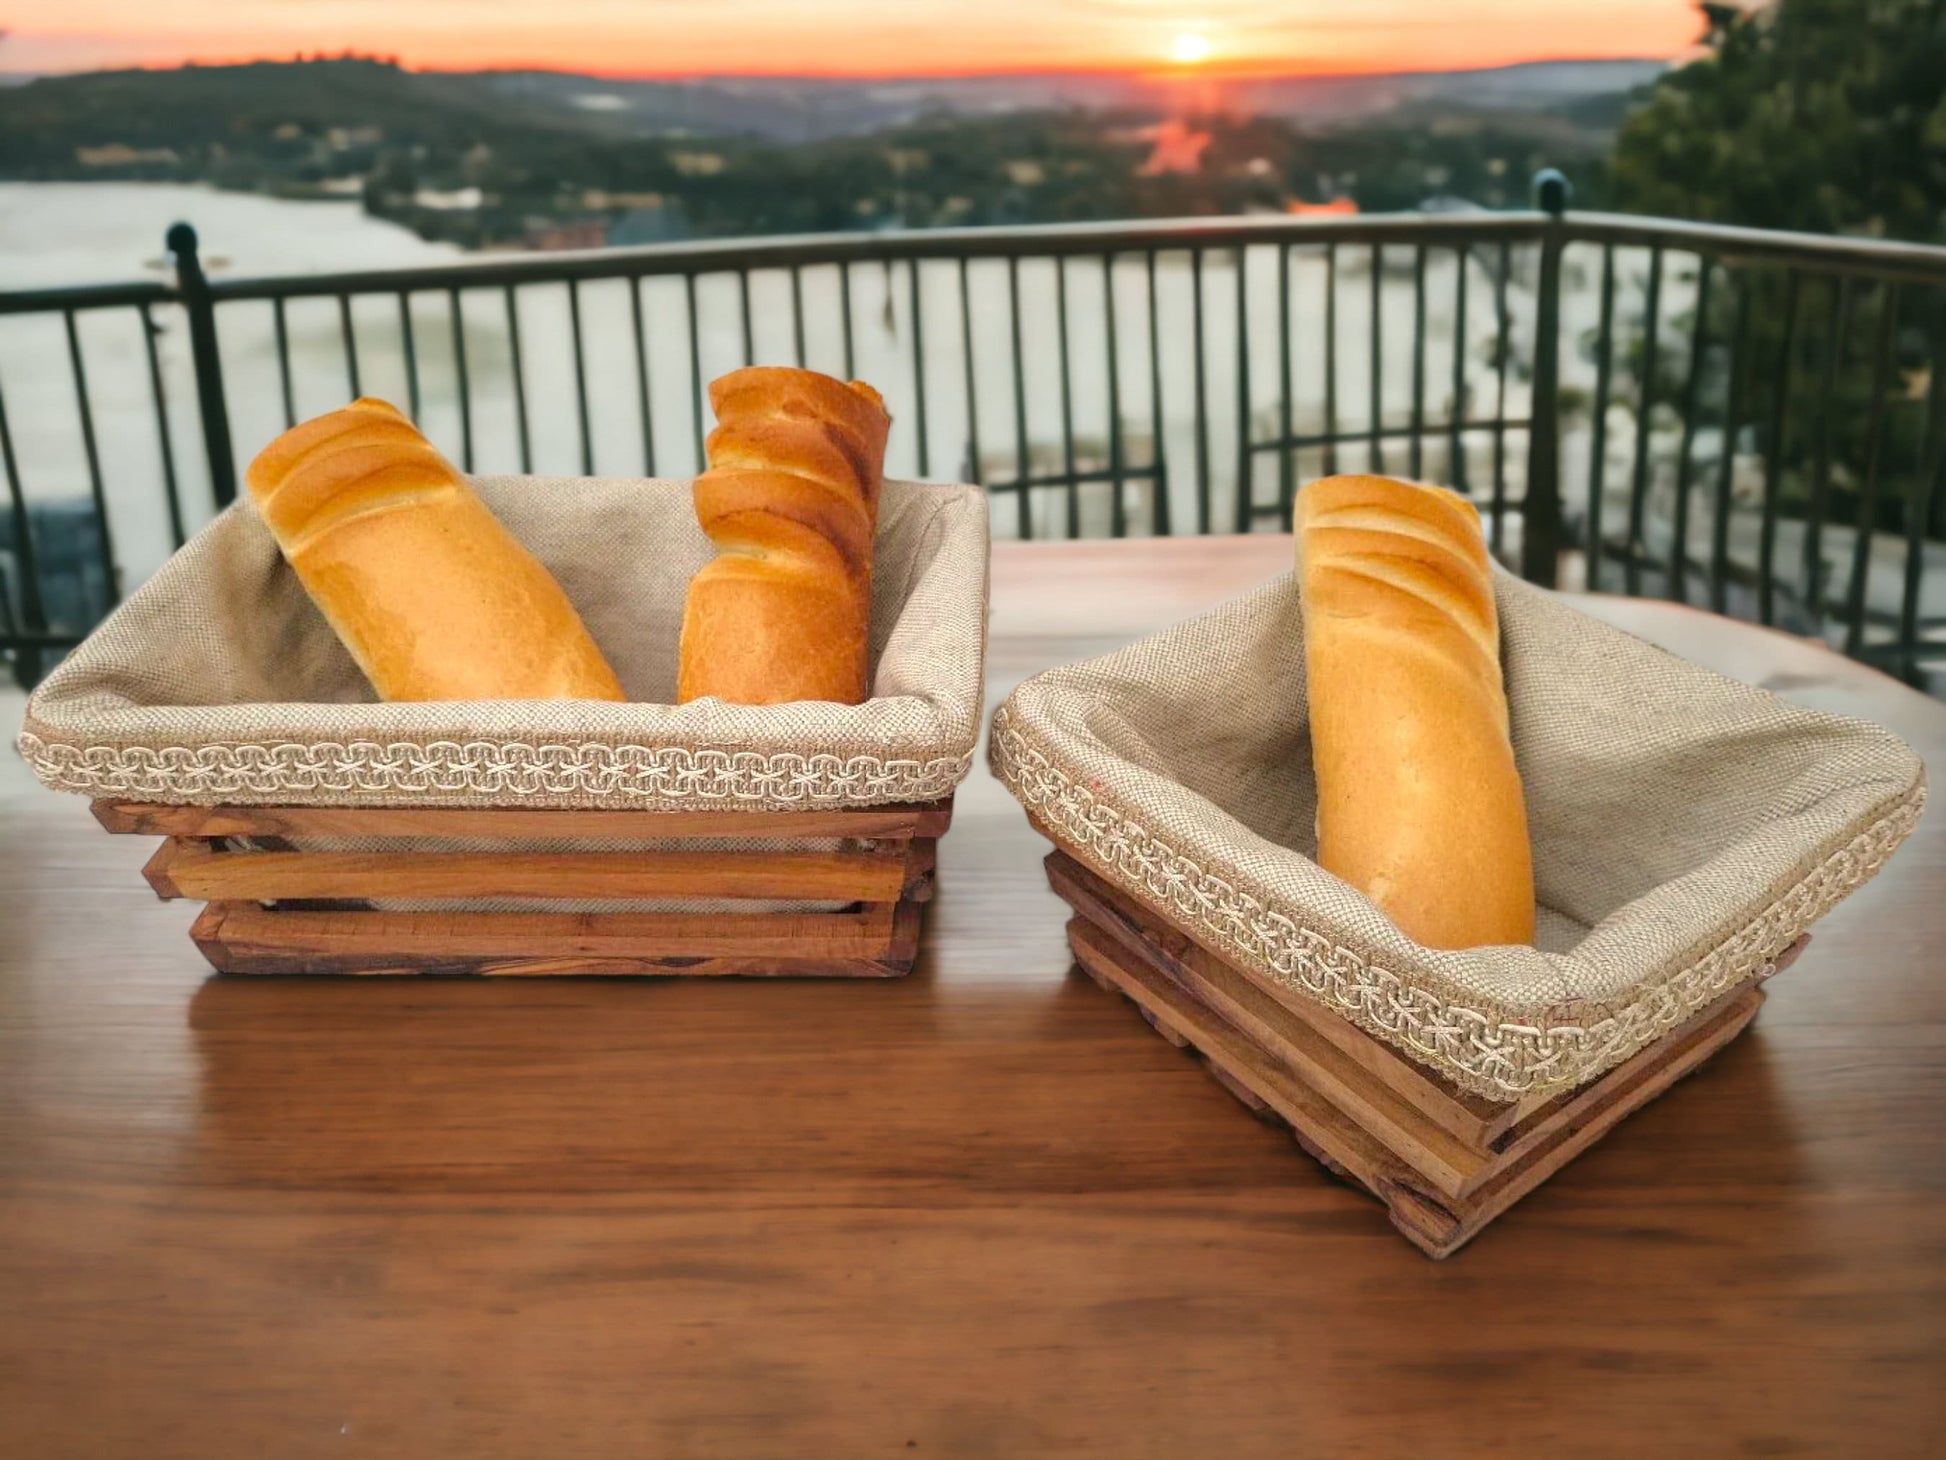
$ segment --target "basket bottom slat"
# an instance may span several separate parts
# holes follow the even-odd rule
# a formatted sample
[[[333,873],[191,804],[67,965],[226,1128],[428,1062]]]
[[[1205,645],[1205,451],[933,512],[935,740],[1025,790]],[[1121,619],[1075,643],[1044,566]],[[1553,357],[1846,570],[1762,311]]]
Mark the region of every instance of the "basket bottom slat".
[[[168,839],[143,870],[160,897],[215,900],[513,898],[601,899],[716,898],[819,901],[892,900],[907,894],[908,870],[918,844],[903,844],[886,851],[775,851],[495,852],[230,851],[214,849],[207,840]],[[924,896],[923,868],[912,892]]]
[[[207,905],[191,930],[194,941],[218,972],[249,974],[463,975],[504,976],[582,975],[895,977],[909,970],[916,946],[921,911],[916,904],[871,903],[853,912],[780,914],[386,912],[382,911],[299,911],[221,900]]]

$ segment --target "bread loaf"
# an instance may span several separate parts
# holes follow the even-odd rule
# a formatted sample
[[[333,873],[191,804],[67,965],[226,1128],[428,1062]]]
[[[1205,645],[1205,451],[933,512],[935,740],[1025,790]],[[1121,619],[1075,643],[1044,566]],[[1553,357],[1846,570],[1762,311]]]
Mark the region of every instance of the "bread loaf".
[[[754,366],[712,381],[709,394],[719,423],[706,442],[710,466],[693,484],[697,516],[720,553],[693,578],[687,598],[680,646],[679,701],[711,696],[742,705],[814,700],[860,703],[868,696],[871,572],[884,451],[891,421],[876,390],[801,369]]]
[[[1533,877],[1522,788],[1511,744],[1490,565],[1477,510],[1453,491],[1379,477],[1343,475],[1312,482],[1298,494],[1295,523],[1303,605],[1320,865],[1369,895],[1407,934],[1425,946],[1447,949],[1532,942],[1535,916]]]
[[[383,700],[556,699],[625,700],[622,688],[558,583],[495,519],[463,478],[397,409],[380,400],[364,399],[290,429],[264,449],[245,472],[248,492],[298,578]]]

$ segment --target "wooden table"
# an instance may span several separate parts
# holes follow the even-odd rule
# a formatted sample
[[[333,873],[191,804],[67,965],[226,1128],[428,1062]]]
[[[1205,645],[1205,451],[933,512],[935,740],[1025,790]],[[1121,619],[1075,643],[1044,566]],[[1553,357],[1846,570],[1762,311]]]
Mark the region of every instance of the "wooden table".
[[[961,792],[921,969],[901,984],[221,980],[208,975],[184,936],[190,910],[154,901],[137,874],[148,844],[102,834],[79,799],[40,793],[11,755],[0,766],[0,1453],[9,1456],[966,1456],[1941,1455],[1946,1445],[1946,827],[1935,813],[1879,879],[1828,919],[1746,1037],[1441,1266],[1406,1246],[1369,1201],[1332,1181],[1112,998],[1068,971],[1062,907],[1044,887],[1040,843],[982,765]],[[1107,649],[1279,572],[1287,538],[1151,543],[1003,546],[995,552],[992,695],[1045,666]],[[1796,700],[1889,723],[1934,762],[1946,755],[1946,708],[1819,648],[1668,605],[1591,600],[1597,614]]]

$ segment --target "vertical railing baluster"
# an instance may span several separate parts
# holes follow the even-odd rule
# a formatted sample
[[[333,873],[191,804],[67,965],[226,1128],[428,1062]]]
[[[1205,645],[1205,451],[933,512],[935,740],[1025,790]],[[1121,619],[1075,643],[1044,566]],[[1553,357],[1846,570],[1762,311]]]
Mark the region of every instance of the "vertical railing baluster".
[[[1055,275],[1057,308],[1056,319],[1062,424],[1063,464],[1066,480],[1066,532],[1070,539],[1080,537],[1079,491],[1073,419],[1067,288],[1067,259],[1057,255],[1051,259]]]
[[[274,333],[278,359],[281,400],[286,430],[296,425],[296,415],[290,357],[285,298],[280,294],[273,298]]]
[[[1455,303],[1451,399],[1449,410],[1449,439],[1448,486],[1464,494],[1470,493],[1467,477],[1465,428],[1467,424],[1470,404],[1467,377],[1467,334],[1468,288],[1471,253],[1471,244],[1461,243],[1455,247]]]
[[[1659,246],[1652,249],[1646,292],[1642,360],[1639,370],[1635,452],[1629,508],[1627,547],[1623,565],[1627,596],[1641,596],[1641,565],[1646,553],[1644,534],[1650,468],[1651,430],[1657,365],[1661,284],[1663,269],[1663,251]]]
[[[1847,596],[1847,622],[1843,652],[1856,657],[1864,646],[1872,547],[1875,539],[1879,481],[1893,357],[1901,298],[1900,286],[1894,281],[1881,285],[1879,326],[1876,344],[1868,419],[1865,474],[1856,499],[1853,550]]]
[[[1727,612],[1727,583],[1729,568],[1729,533],[1737,445],[1744,405],[1743,367],[1747,349],[1751,282],[1748,276],[1731,271],[1725,279],[1734,292],[1734,303],[1727,394],[1714,506],[1708,587],[1709,605],[1715,613]]]
[[[1237,474],[1234,529],[1238,534],[1250,533],[1253,523],[1254,454],[1252,440],[1247,275],[1247,247],[1239,245],[1235,251],[1235,289],[1237,352]]]
[[[408,399],[408,414],[416,422],[421,417],[421,389],[416,352],[416,343],[411,315],[408,291],[400,290],[398,296],[401,342],[407,381]]]
[[[849,380],[855,376],[851,273],[849,263],[841,261],[838,265],[840,289],[841,323],[843,347],[844,376]]]
[[[32,527],[4,398],[0,394],[0,465],[4,470],[12,510],[14,553],[20,579],[21,615],[28,634],[45,636],[49,629],[41,587]],[[37,647],[20,651],[17,666],[20,677],[29,684],[38,679],[41,653]]]
[[[1564,512],[1561,486],[1560,391],[1560,344],[1564,254],[1569,238],[1565,215],[1573,191],[1566,178],[1555,169],[1544,169],[1533,178],[1533,198],[1548,220],[1538,240],[1538,267],[1535,290],[1536,304],[1529,397],[1527,466],[1521,503],[1522,533],[1518,567],[1523,579],[1551,588],[1558,584]],[[1507,423],[1506,379],[1511,353],[1511,323],[1507,300],[1514,260],[1510,240],[1501,247],[1499,385],[1496,418],[1496,531],[1505,514],[1504,439]]]
[[[583,475],[592,475],[594,470],[592,440],[585,360],[583,326],[579,279],[568,280],[572,347],[574,360],[574,375],[581,469]]]
[[[739,310],[742,350],[742,363],[747,367],[756,363],[754,344],[754,326],[751,306],[750,283],[750,272],[748,268],[740,268],[737,272],[739,295]]]
[[[461,421],[462,447],[462,469],[470,474],[474,468],[474,444],[472,424],[472,407],[461,294],[457,286],[448,288],[452,342],[455,360],[457,395]]]
[[[636,350],[638,401],[645,476],[656,476],[656,456],[651,391],[650,363],[641,292],[645,280],[638,275],[628,279],[633,334]]]
[[[1030,486],[1032,475],[1028,436],[1018,273],[1019,255],[1009,254],[1007,258],[1016,440],[1016,504],[1018,536],[1023,540],[1032,538]]]
[[[72,308],[63,311],[71,375],[76,400],[79,427],[96,519],[98,555],[110,604],[119,602],[121,594],[95,428],[75,312]]]
[[[1830,494],[1837,382],[1849,328],[1852,299],[1852,279],[1847,275],[1834,282],[1828,316],[1820,396],[1817,407],[1818,431],[1802,549],[1802,602],[1808,618],[1804,629],[1815,636],[1824,635],[1825,601],[1822,532]]]
[[[1383,446],[1383,366],[1382,309],[1384,249],[1382,243],[1374,242],[1370,249],[1369,384],[1370,429],[1368,445],[1368,465],[1372,472],[1381,474],[1386,470]]]
[[[195,230],[187,223],[172,224],[166,235],[166,246],[174,261],[178,287],[189,329],[192,359],[206,459],[214,501],[219,510],[234,502],[236,494],[236,473],[212,292],[201,264]]]
[[[967,428],[967,477],[974,484],[985,485],[985,478],[979,434],[973,319],[971,307],[968,259],[963,254],[958,260],[958,276],[962,346],[962,360]]]
[[[1675,500],[1666,595],[1678,602],[1687,602],[1688,536],[1692,483],[1693,447],[1699,408],[1701,375],[1705,364],[1708,333],[1708,310],[1714,266],[1711,258],[1702,255],[1699,260],[1699,272],[1689,361],[1682,408],[1683,421],[1676,467]]]
[[[1426,329],[1426,269],[1428,253],[1427,246],[1422,243],[1415,246],[1413,270],[1414,300],[1413,325],[1413,387],[1411,405],[1411,441],[1409,451],[1409,475],[1416,480],[1423,476],[1423,448],[1425,391]]]
[[[1102,257],[1106,360],[1107,367],[1109,472],[1111,489],[1110,508],[1110,536],[1120,539],[1127,535],[1124,475],[1125,462],[1119,377],[1119,346],[1113,276],[1113,253],[1104,253]]]
[[[704,420],[705,416],[705,391],[701,361],[696,279],[695,272],[684,273],[684,279],[692,404],[692,439],[694,471],[699,475],[706,467]]]
[[[173,544],[179,548],[186,540],[185,522],[173,452],[173,436],[168,414],[164,381],[156,342],[158,333],[148,302],[143,302],[138,307],[158,434],[158,443]]]
[[[1758,621],[1768,626],[1775,622],[1775,552],[1784,452],[1788,434],[1786,412],[1795,364],[1796,339],[1800,306],[1800,277],[1796,269],[1786,269],[1782,311],[1784,328],[1774,369],[1765,447],[1765,476],[1760,526],[1758,576]]]
[[[790,272],[794,356],[794,364],[800,368],[806,368],[807,356],[802,288],[802,273],[800,265],[792,265]]]
[[[523,474],[533,472],[528,405],[524,382],[524,363],[515,285],[510,283],[504,287],[504,306],[509,336],[511,379],[514,395],[520,469]]]
[[[1171,536],[1173,517],[1170,501],[1164,442],[1164,402],[1160,362],[1157,251],[1152,248],[1145,252],[1152,433],[1150,469],[1154,498],[1153,529],[1157,536]]]
[[[1199,247],[1191,249],[1193,304],[1196,463],[1197,467],[1197,510],[1198,532],[1207,535],[1211,530],[1211,497],[1207,379],[1207,352],[1205,334],[1204,288],[1204,251]]]
[[[1918,682],[1919,622],[1927,541],[1935,499],[1946,474],[1946,370],[1935,352],[1927,403],[1925,428],[1918,433],[1919,456],[1905,502],[1905,556],[1898,633],[1902,676],[1909,682]],[[1941,339],[1936,332],[1930,344],[1937,352]]]
[[[1567,198],[1567,184],[1558,174],[1544,173],[1536,180],[1536,195],[1552,218],[1539,243],[1536,312],[1528,433],[1528,458],[1522,502],[1522,535],[1519,568],[1524,579],[1552,588],[1558,584],[1564,511],[1560,477],[1560,355],[1562,263],[1568,237],[1561,221]],[[1503,386],[1498,414],[1504,431],[1506,400]],[[1502,350],[1503,378],[1507,351]]]
[[[1291,336],[1291,245],[1281,241],[1278,245],[1279,357],[1280,402],[1279,413],[1279,430],[1280,436],[1278,481],[1279,525],[1283,531],[1291,531],[1295,488],[1294,405],[1294,378]]]
[[[351,399],[359,399],[362,395],[356,340],[349,293],[339,293],[337,297],[341,334],[346,363],[348,387]]]
[[[1327,476],[1338,472],[1337,354],[1337,249],[1335,243],[1326,243],[1324,356],[1325,376],[1324,403],[1324,471]]]
[[[413,338],[413,300],[402,287],[399,291],[399,348],[405,351],[405,413],[418,421],[418,344]]]
[[[1586,516],[1586,550],[1585,587],[1588,592],[1599,592],[1602,566],[1606,552],[1603,531],[1607,445],[1607,421],[1612,377],[1615,276],[1615,246],[1604,243],[1597,340],[1596,381],[1592,404],[1589,482]]]
[[[919,259],[909,259],[907,270],[912,349],[917,444],[918,476],[923,479],[931,475],[929,440]]]
[[[1496,392],[1493,441],[1493,483],[1491,497],[1491,542],[1495,553],[1502,549],[1506,514],[1505,446],[1507,411],[1507,386],[1511,340],[1511,322],[1508,294],[1512,260],[1511,241],[1502,240],[1499,251],[1499,265],[1495,279],[1496,339]]]

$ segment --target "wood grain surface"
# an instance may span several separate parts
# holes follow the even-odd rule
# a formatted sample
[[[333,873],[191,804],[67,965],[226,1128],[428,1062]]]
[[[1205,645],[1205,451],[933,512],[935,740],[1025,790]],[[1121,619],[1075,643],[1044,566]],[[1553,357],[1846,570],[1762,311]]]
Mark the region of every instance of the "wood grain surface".
[[[1828,918],[1747,1033],[1441,1265],[1401,1243],[1367,1197],[1335,1182],[1071,965],[1039,838],[981,766],[958,795],[917,971],[893,982],[286,980],[212,977],[185,935],[194,906],[157,900],[140,875],[153,843],[101,831],[82,799],[42,793],[11,754],[0,759],[0,1456],[970,1456],[1941,1455],[1946,1439],[1946,825],[1935,811],[1878,880]],[[1114,647],[1280,572],[1289,539],[1005,545],[995,550],[990,695],[1043,667]],[[1946,708],[1817,647],[1666,605],[1589,601],[1597,614],[1791,699],[1888,723],[1937,765],[1946,754]]]

